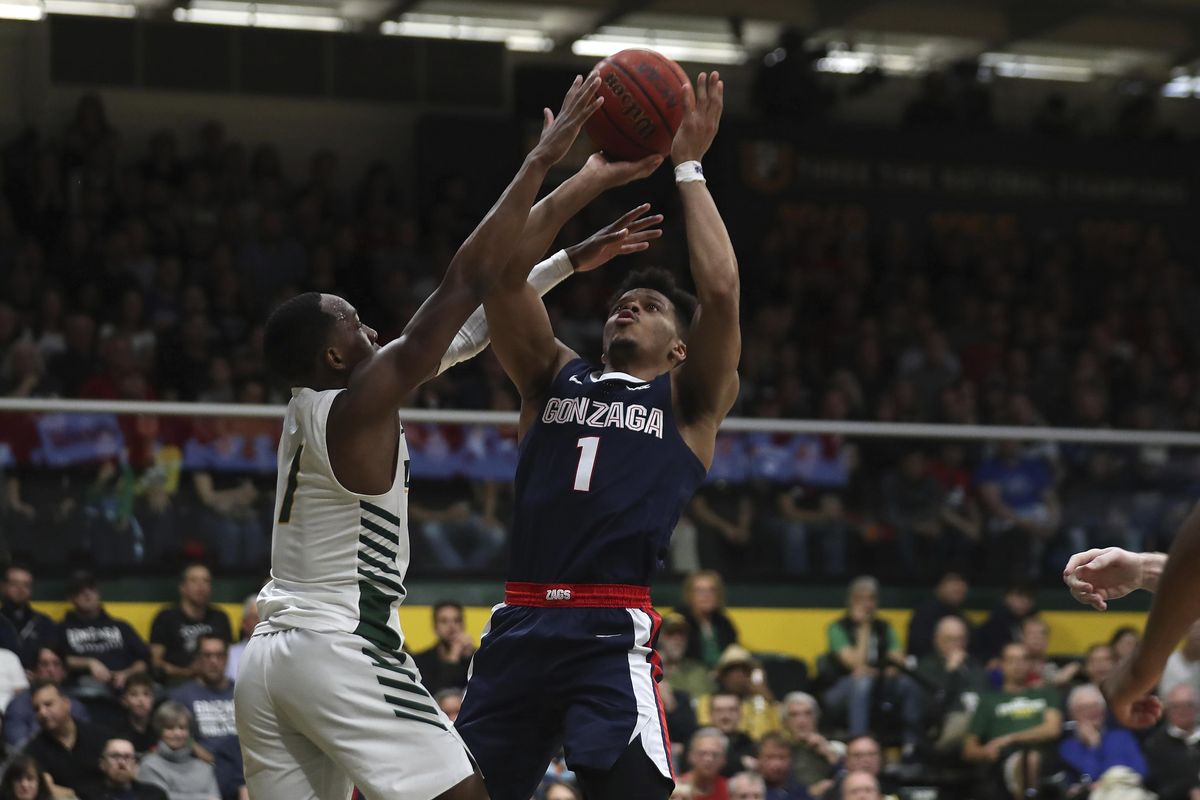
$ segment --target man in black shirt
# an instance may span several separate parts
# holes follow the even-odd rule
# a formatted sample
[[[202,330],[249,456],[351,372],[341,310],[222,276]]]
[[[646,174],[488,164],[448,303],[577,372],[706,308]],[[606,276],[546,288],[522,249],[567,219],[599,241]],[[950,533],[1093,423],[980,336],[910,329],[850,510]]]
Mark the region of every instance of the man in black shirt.
[[[962,619],[970,632],[970,625],[965,616],[964,605],[968,591],[968,584],[961,574],[952,571],[944,574],[937,584],[934,595],[924,601],[915,609],[908,626],[907,645],[908,654],[919,660],[934,652],[934,641],[936,628],[941,619],[947,616],[952,616]]]
[[[71,701],[56,684],[40,682],[32,690],[32,700],[41,731],[26,745],[25,752],[35,758],[44,771],[50,775],[56,785],[72,789],[77,791],[85,785],[102,779],[99,765],[107,735],[91,724],[75,721],[71,714]]]
[[[19,640],[18,655],[27,671],[35,669],[40,648],[52,645],[56,636],[57,626],[50,617],[33,610],[30,604],[33,588],[33,575],[29,569],[19,564],[11,564],[5,569],[0,606],[0,615],[14,626]]]
[[[128,623],[109,616],[103,607],[101,597],[93,577],[87,574],[79,574],[73,580],[69,595],[73,608],[65,616],[59,632],[67,665],[80,690],[95,696],[112,697],[106,689],[120,692],[130,675],[146,671],[150,653],[144,642]]]
[[[436,694],[445,688],[464,688],[467,684],[467,673],[475,647],[474,643],[465,632],[463,605],[452,601],[442,601],[435,605],[433,613],[434,628],[438,643],[430,649],[414,655],[414,661],[420,671],[422,683],[431,694]]]
[[[201,564],[191,564],[184,569],[179,586],[179,603],[159,612],[152,623],[150,643],[154,667],[169,685],[177,685],[194,677],[193,666],[197,642],[201,635],[216,635],[228,644],[231,640],[231,628],[228,617],[223,611],[211,605],[212,579],[209,569]]]
[[[137,757],[133,744],[127,740],[119,738],[111,738],[105,743],[102,756],[99,762],[103,777],[100,781],[83,789],[78,793],[81,800],[168,800],[168,794],[159,787],[137,781],[138,767]]]

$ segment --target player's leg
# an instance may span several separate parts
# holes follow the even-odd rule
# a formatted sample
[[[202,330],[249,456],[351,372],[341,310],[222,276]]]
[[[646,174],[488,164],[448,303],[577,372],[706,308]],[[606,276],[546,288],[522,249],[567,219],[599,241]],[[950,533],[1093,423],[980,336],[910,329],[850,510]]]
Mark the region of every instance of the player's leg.
[[[429,800],[458,787],[476,773],[463,743],[427,691],[419,683],[411,658],[399,652],[391,652],[351,633],[318,633],[307,631],[290,631],[288,659],[278,658],[271,676],[289,689],[285,691],[272,684],[272,699],[279,716],[322,751],[343,771],[368,800]],[[478,795],[460,794],[463,799]]]
[[[585,800],[668,800],[674,788],[674,782],[664,776],[639,741],[631,743],[609,770],[577,769],[576,774]]]
[[[547,614],[541,610],[521,607],[498,607],[493,612],[472,662],[467,689],[455,726],[466,743],[484,778],[491,800],[529,800],[562,742],[558,707],[554,701],[553,668],[554,652],[545,648],[546,641],[542,634]]]
[[[633,798],[668,798],[674,785],[665,715],[656,686],[661,670],[652,647],[661,619],[652,611],[616,609],[595,609],[576,615],[570,643],[577,657],[572,660],[572,679],[565,719],[565,753],[568,766],[584,780],[588,797],[616,797],[619,789],[639,792]]]
[[[282,679],[270,667],[277,638],[286,635],[282,633],[254,638],[243,655],[235,689],[236,721],[243,758],[247,791],[256,800],[319,800],[348,797],[351,788],[349,780],[343,771],[314,744],[280,718],[271,699],[271,688],[288,689],[278,685]]]

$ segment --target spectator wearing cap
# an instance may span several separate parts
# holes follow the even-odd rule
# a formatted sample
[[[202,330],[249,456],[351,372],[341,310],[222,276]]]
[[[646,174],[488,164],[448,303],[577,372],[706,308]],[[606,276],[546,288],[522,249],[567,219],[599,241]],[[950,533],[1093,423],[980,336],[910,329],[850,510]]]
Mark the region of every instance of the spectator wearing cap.
[[[796,782],[808,788],[809,793],[815,797],[819,796],[830,788],[836,767],[842,760],[847,749],[844,743],[828,739],[819,732],[820,708],[816,698],[804,692],[792,692],[785,696],[782,702],[784,731],[791,743],[793,772]]]
[[[878,581],[864,575],[854,580],[849,587],[847,613],[828,627],[827,636],[829,651],[827,662],[836,680],[824,698],[828,709],[847,715],[850,736],[862,736],[870,731],[872,704],[878,688],[900,708],[903,722],[903,743],[907,753],[916,746],[922,735],[923,708],[920,692],[912,679],[897,670],[905,665],[893,627],[878,615]]]
[[[715,690],[716,684],[712,677],[711,670],[699,661],[687,655],[690,631],[687,618],[680,613],[674,612],[664,616],[657,646],[661,656],[665,680],[669,681],[674,690],[686,692],[691,698],[698,698]]]
[[[41,730],[34,710],[31,691],[25,691],[18,694],[10,701],[3,715],[3,731],[4,741],[11,749],[16,750],[21,748]],[[34,685],[50,684],[61,686],[67,677],[63,661],[57,652],[51,647],[44,647],[39,651],[34,673]],[[71,703],[70,708],[71,716],[78,722],[90,722],[90,716],[85,706],[81,703]]]
[[[1160,800],[1193,800],[1200,791],[1200,718],[1197,713],[1197,692],[1189,683],[1181,683],[1172,688],[1165,696],[1165,724],[1145,741],[1144,748],[1150,777],[1149,786],[1159,794]]]
[[[676,788],[687,787],[690,791],[690,800],[730,800],[727,779],[721,773],[726,761],[727,737],[716,728],[708,727],[699,729],[693,736],[688,747],[688,762],[691,769],[679,777]]]
[[[81,574],[74,578],[69,590],[72,609],[68,611],[60,628],[61,645],[69,672],[74,678],[77,696],[108,698],[113,691],[119,692],[130,675],[147,671],[150,653],[144,641],[127,622],[110,616],[105,609],[95,580],[90,574]]]
[[[782,727],[778,706],[766,682],[762,666],[749,651],[739,645],[728,646],[718,661],[716,671],[718,688],[715,694],[731,694],[739,698],[741,705],[741,722],[738,728],[756,740],[768,731],[781,731]],[[702,710],[698,712],[698,720],[701,725],[708,724],[709,720]],[[707,698],[701,697],[699,703],[701,710],[707,705]]]
[[[3,593],[0,603],[0,615],[10,622],[17,632],[20,645],[18,653],[25,668],[29,670],[35,669],[38,654],[42,647],[50,645],[56,640],[57,626],[48,616],[33,609],[30,602],[33,594],[34,579],[32,571],[26,566],[15,563],[6,567],[4,572]]]
[[[738,641],[737,630],[724,610],[725,597],[723,580],[717,571],[702,570],[688,575],[683,584],[684,606],[677,611],[685,617],[689,625],[688,647],[686,655],[710,668],[714,668],[725,649]]]
[[[190,564],[183,569],[178,587],[179,599],[177,603],[160,611],[155,617],[151,625],[150,646],[155,669],[167,685],[177,685],[193,677],[193,664],[198,639],[202,635],[216,635],[229,642],[231,638],[229,619],[225,612],[211,605],[212,577],[210,570],[202,564]]]

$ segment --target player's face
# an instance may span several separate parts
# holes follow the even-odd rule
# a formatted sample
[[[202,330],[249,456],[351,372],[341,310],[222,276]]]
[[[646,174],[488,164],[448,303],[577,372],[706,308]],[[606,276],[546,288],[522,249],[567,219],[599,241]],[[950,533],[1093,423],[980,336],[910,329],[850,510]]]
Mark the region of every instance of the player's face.
[[[685,358],[686,348],[679,336],[673,305],[663,294],[650,289],[634,289],[621,296],[610,312],[604,328],[603,343],[607,363],[619,365],[638,355],[661,357],[673,365]]]
[[[324,356],[326,362],[330,367],[343,373],[347,379],[357,365],[363,361],[369,359],[379,348],[377,331],[362,322],[353,306],[343,299],[334,295],[322,295],[322,306],[335,320],[328,344]]]

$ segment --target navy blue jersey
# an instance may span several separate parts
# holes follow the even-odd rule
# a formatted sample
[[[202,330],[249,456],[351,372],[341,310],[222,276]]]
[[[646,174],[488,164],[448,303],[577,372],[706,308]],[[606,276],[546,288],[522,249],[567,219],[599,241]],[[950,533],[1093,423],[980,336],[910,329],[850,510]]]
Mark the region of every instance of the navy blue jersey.
[[[669,540],[682,510],[706,475],[704,466],[680,436],[673,413],[671,376],[664,373],[649,383],[622,373],[601,374],[581,358],[567,364],[555,378],[546,404],[522,441],[515,482],[515,508],[508,580],[516,582],[649,585],[665,561]]]

